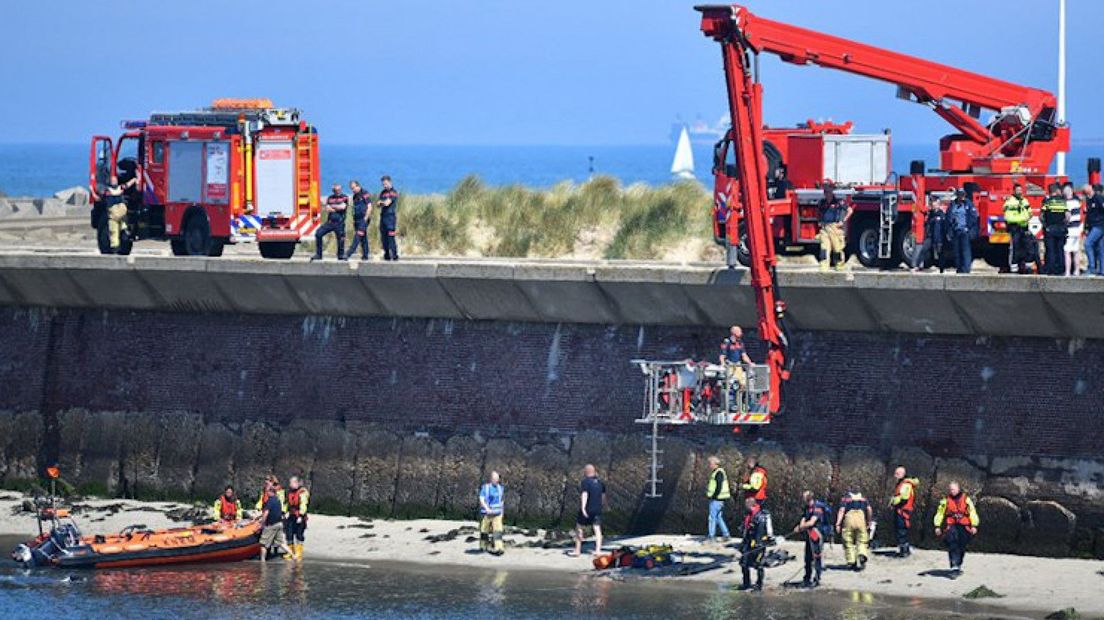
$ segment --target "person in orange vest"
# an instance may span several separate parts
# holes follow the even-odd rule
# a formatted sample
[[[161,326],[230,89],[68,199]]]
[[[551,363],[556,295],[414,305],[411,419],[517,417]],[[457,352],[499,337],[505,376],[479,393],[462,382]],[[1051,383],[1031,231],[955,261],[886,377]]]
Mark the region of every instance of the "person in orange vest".
[[[289,486],[285,495],[287,507],[285,521],[286,538],[296,560],[302,560],[303,546],[308,517],[309,490],[301,486],[300,478],[293,476],[289,480]]]
[[[961,489],[958,481],[951,481],[948,486],[948,495],[941,500],[934,519],[935,533],[937,537],[942,536],[947,545],[950,568],[955,576],[962,573],[962,566],[967,545],[977,533],[980,522],[974,503]]]
[[[906,477],[907,473],[905,467],[899,465],[894,472],[896,483],[894,494],[890,501],[890,506],[894,509],[895,519],[895,527],[899,549],[898,557],[908,557],[911,553],[911,549],[908,534],[911,523],[911,518],[915,505],[916,490],[919,482],[917,478]]]
[[[283,510],[286,514],[287,509],[286,496],[284,489],[283,489],[277,476],[270,474],[264,480],[263,489],[255,506],[256,511],[261,511],[269,495],[276,495],[279,499]]]
[[[759,464],[757,457],[752,456],[747,459],[747,467],[749,471],[748,477],[741,487],[744,492],[745,498],[754,498],[758,504],[762,507],[767,498],[767,470]]]
[[[212,507],[212,517],[218,521],[229,522],[233,522],[241,519],[243,515],[243,511],[241,501],[235,495],[234,489],[231,485],[227,485],[223,493],[215,501]]]

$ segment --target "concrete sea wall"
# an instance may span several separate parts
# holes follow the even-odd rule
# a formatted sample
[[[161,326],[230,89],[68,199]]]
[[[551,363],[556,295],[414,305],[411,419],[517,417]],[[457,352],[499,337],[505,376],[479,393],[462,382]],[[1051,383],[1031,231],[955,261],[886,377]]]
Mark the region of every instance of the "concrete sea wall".
[[[252,495],[262,474],[300,472],[309,477],[318,505],[332,511],[396,516],[473,514],[476,482],[492,468],[505,475],[510,518],[526,524],[568,525],[574,517],[574,489],[582,463],[596,462],[610,486],[609,526],[616,531],[704,531],[704,458],[718,452],[732,469],[747,454],[758,454],[770,470],[775,519],[786,525],[797,518],[797,494],[806,487],[830,496],[856,484],[883,507],[893,466],[902,462],[923,481],[914,538],[934,545],[928,525],[938,492],[953,477],[977,497],[985,526],[976,548],[1053,555],[1104,555],[1104,426],[1102,422],[1104,342],[1095,338],[803,330],[794,335],[797,366],[786,393],[788,410],[755,437],[719,428],[681,428],[664,438],[663,499],[644,498],[647,469],[646,432],[632,422],[642,407],[640,377],[627,360],[636,357],[713,357],[720,331],[710,324],[665,325],[277,314],[12,306],[0,309],[0,483],[23,487],[46,462],[60,461],[70,483],[88,490],[140,497],[210,498],[228,481]]]

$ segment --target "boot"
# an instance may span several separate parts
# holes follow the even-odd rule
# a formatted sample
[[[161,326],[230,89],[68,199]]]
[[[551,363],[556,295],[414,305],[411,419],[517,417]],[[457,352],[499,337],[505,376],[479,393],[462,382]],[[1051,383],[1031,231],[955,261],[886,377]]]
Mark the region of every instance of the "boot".
[[[742,573],[742,584],[738,590],[744,591],[751,590],[752,588],[750,577],[750,569],[747,567],[741,567]]]
[[[830,267],[830,263],[827,252],[821,251],[819,255],[819,267],[820,271],[828,271]]]
[[[296,560],[301,561],[303,556],[303,543],[297,543],[294,547],[295,554]]]
[[[763,587],[763,583],[765,571],[762,567],[757,569],[757,580],[753,590],[761,591]]]
[[[842,272],[847,270],[846,263],[846,256],[842,253],[836,253],[836,260],[835,269]]]

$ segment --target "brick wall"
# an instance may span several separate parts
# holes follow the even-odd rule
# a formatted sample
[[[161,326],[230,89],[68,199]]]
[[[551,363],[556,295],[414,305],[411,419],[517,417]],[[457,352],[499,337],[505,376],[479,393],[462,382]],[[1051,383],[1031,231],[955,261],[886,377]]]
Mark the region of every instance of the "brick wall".
[[[0,409],[49,413],[75,408],[97,411],[173,412],[198,414],[208,421],[237,422],[260,419],[279,424],[298,418],[369,422],[391,431],[479,432],[488,436],[577,431],[630,432],[641,404],[642,381],[630,358],[713,357],[720,334],[695,328],[525,324],[410,319],[251,317],[111,311],[51,311],[0,309]],[[936,456],[1022,455],[1097,458],[1104,443],[1104,342],[817,332],[797,334],[793,348],[798,364],[786,392],[787,412],[758,436],[790,445],[868,446],[886,454],[895,447],[916,446]],[[725,429],[689,429],[680,432],[691,437],[729,435]],[[752,357],[762,356],[753,336],[749,340]]]

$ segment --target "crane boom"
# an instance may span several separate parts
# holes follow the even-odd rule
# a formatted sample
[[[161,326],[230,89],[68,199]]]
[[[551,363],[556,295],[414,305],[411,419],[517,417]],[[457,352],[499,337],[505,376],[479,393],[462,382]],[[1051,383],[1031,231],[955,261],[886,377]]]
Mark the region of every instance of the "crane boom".
[[[702,31],[723,44],[735,44],[750,53],[771,53],[788,62],[800,65],[811,64],[867,77],[897,85],[899,93],[927,106],[953,126],[962,135],[945,137],[941,143],[941,165],[947,171],[1014,171],[1022,169],[1046,171],[1057,152],[1068,150],[1068,128],[1059,124],[1055,116],[1057,101],[1051,92],[1009,82],[927,60],[760,17],[738,5],[708,5],[696,7],[702,14]],[[998,114],[988,126],[977,119],[982,109],[993,110]],[[1016,159],[1019,163],[1002,166],[993,159]]]

